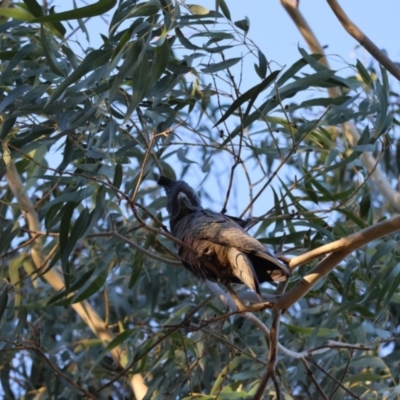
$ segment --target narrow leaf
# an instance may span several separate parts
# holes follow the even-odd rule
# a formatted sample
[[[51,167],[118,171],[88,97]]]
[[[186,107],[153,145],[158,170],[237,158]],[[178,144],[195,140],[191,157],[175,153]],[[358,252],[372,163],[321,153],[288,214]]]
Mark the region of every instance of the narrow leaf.
[[[218,13],[218,7],[220,7],[222,12],[226,18],[230,21],[231,21],[231,15],[228,7],[225,1],[226,0],[217,0],[217,6],[216,10]]]
[[[100,0],[94,4],[86,6],[76,9],[55,14],[40,17],[35,19],[34,22],[57,22],[76,19],[88,18],[104,14],[113,8],[117,4],[117,0]]]
[[[246,34],[248,33],[250,26],[250,22],[248,18],[246,16],[245,19],[234,22],[234,25],[243,30],[245,33]]]
[[[193,5],[187,5],[188,8],[193,14],[198,15],[208,15],[210,12],[210,10],[200,5],[196,5],[192,4]]]
[[[243,59],[241,58],[243,57],[237,57],[239,58],[234,58],[222,61],[222,62],[212,64],[200,70],[203,72],[206,73],[214,73],[231,67],[236,64]]]
[[[8,301],[8,292],[10,288],[9,285],[6,285],[3,289],[0,296],[0,321],[6,309]]]
[[[224,121],[236,110],[243,104],[247,101],[251,101],[248,108],[249,109],[256,99],[258,95],[270,85],[274,80],[279,73],[281,71],[279,70],[273,72],[263,81],[259,84],[250,89],[234,101],[225,113],[217,122],[214,126],[218,125]]]

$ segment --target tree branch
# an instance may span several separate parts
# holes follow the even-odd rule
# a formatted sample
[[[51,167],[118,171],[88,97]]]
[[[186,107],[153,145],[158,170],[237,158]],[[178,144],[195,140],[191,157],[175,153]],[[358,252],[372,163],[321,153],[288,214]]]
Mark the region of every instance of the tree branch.
[[[311,261],[315,258],[330,254],[321,261],[305,276],[285,294],[264,295],[263,300],[270,302],[273,308],[282,309],[286,309],[298,301],[306,294],[322,279],[328,274],[345,258],[352,252],[365,245],[379,238],[400,230],[400,215],[389,219],[385,220],[346,237],[320,247],[290,260],[289,267],[293,270],[297,267]],[[231,298],[215,284],[207,281],[206,283],[209,289],[226,305],[233,311],[237,311],[237,307]],[[241,300],[255,302],[257,301],[257,297],[251,292],[247,291],[241,295]]]
[[[382,65],[397,79],[400,81],[400,69],[391,61],[387,55],[383,52],[360,30],[348,17],[344,11],[336,0],[327,0],[327,2],[338,19],[346,31],[356,40]]]
[[[276,375],[276,364],[277,356],[279,345],[279,328],[280,322],[281,310],[277,309],[272,309],[272,320],[269,338],[270,340],[270,349],[268,357],[267,369],[263,379],[261,381],[253,400],[263,400],[265,390],[270,378],[273,382],[275,387],[276,395],[277,400],[281,400],[281,394],[278,381]],[[285,292],[288,283],[288,280],[279,283],[275,293],[277,296]]]
[[[327,244],[296,257],[290,260],[289,266],[292,270],[314,259],[330,253],[333,253],[345,250],[351,252],[374,240],[397,231],[400,230],[400,215],[392,218],[385,220],[366,228],[351,235],[340,239],[334,242]]]
[[[288,13],[306,41],[312,53],[324,55],[324,51],[309,25],[303,16],[298,9],[297,5],[291,0],[280,0],[282,5]],[[331,97],[336,97],[340,95],[340,94],[336,87],[327,88],[330,96]],[[329,65],[328,61],[326,57],[322,57],[319,61],[324,66],[329,69]]]
[[[304,358],[301,359],[301,360],[306,370],[308,375],[314,384],[318,391],[321,395],[323,400],[329,400],[328,396],[326,394],[318,382],[309,365],[306,359]]]

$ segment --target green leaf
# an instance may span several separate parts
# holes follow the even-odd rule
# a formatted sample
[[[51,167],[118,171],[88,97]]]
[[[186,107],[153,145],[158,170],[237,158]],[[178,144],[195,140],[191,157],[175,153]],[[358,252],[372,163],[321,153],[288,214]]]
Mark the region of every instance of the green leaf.
[[[238,62],[242,60],[242,57],[240,57],[236,58],[228,59],[218,63],[211,64],[206,67],[200,70],[204,73],[214,73],[222,70],[227,69],[238,63]]]
[[[88,208],[84,208],[75,222],[71,231],[67,239],[67,242],[59,249],[62,249],[61,254],[61,258],[63,265],[67,265],[68,259],[70,255],[74,249],[77,242],[85,233],[90,221],[89,216]],[[65,242],[65,235],[63,235],[63,239]]]
[[[192,50],[201,50],[202,48],[191,43],[183,34],[181,30],[177,27],[176,26],[175,31],[176,35],[178,38],[181,44],[186,48]]]
[[[319,176],[320,175],[325,174],[331,171],[333,171],[337,169],[340,169],[350,164],[354,161],[358,159],[361,153],[356,151],[352,153],[342,161],[341,161],[323,169],[324,170],[319,173],[317,173],[315,177]]]
[[[391,113],[388,114],[389,101],[387,92],[378,80],[375,84],[375,90],[379,100],[380,107],[375,124],[375,128],[374,137],[375,139],[384,133],[385,133],[391,124],[393,119]]]
[[[138,251],[134,252],[134,257],[132,265],[132,271],[128,285],[129,289],[132,289],[135,285],[139,278],[143,269],[144,261],[144,255],[141,251]]]
[[[9,8],[0,8],[0,16],[28,22],[33,20],[36,18],[29,11],[24,8],[13,5],[13,7]]]
[[[180,161],[186,164],[192,164],[190,163],[199,164],[195,161],[193,161],[187,158],[186,155],[187,154],[189,149],[187,147],[183,146],[177,150],[177,156]]]
[[[368,185],[365,185],[364,188],[362,198],[360,204],[360,216],[361,218],[365,218],[368,214],[371,208],[371,196],[370,191]]]
[[[308,327],[296,326],[291,324],[287,324],[282,322],[282,325],[286,326],[290,331],[302,334],[303,335],[310,335],[314,333],[315,331],[315,327]],[[325,337],[327,336],[332,337],[336,337],[340,334],[339,333],[336,329],[331,329],[322,327],[318,327],[320,328],[317,328],[317,337]]]
[[[91,196],[97,187],[93,186],[89,186],[82,189],[67,193],[63,194],[41,207],[41,211],[46,211],[56,204],[58,204],[66,202],[80,202],[85,199]]]
[[[379,381],[383,378],[381,376],[370,372],[363,372],[363,373],[351,375],[352,376],[347,376],[344,378],[344,382],[346,382],[358,384],[361,382],[374,382]]]
[[[119,163],[117,163],[115,167],[115,171],[113,181],[113,186],[119,189],[121,185],[123,176],[123,172],[122,165]]]
[[[20,233],[20,226],[18,221],[13,224],[10,224],[7,228],[3,230],[1,234],[0,249],[0,254],[6,251],[8,247],[12,244],[12,242],[16,236]]]
[[[5,119],[4,119],[0,126],[0,139],[4,140],[7,136],[14,126],[16,121],[16,118],[14,117],[9,117]]]
[[[268,66],[267,60],[264,54],[259,50],[258,51],[259,64],[258,67],[257,72],[261,79],[265,79],[267,71],[267,64]]]
[[[70,286],[68,291],[66,290],[61,291],[56,294],[46,301],[44,305],[51,305],[53,304],[58,305],[56,304],[60,302],[61,299],[61,303],[64,303],[65,297],[81,288],[84,284],[88,284],[87,283],[95,271],[95,269],[90,269],[84,273],[77,279],[71,282]],[[66,303],[69,304],[69,301]],[[61,305],[63,304],[58,304]]]
[[[312,177],[306,179],[304,184],[305,186],[305,192],[314,203],[318,204],[318,198],[317,194],[314,190],[312,186],[312,182],[314,181]]]
[[[97,223],[99,219],[103,216],[105,204],[106,190],[104,186],[101,186],[96,189],[96,195],[93,204],[93,209],[90,214],[90,219],[87,227],[85,233],[81,236],[86,236],[92,229]]]
[[[0,113],[6,110],[9,105],[14,103],[15,101],[20,99],[24,94],[30,90],[30,86],[26,85],[20,85],[22,86],[18,86],[14,89],[6,96],[4,98],[1,102],[0,105]],[[15,107],[14,104],[13,107]]]
[[[357,357],[352,360],[350,364],[351,368],[360,368],[360,367],[364,369],[367,368],[371,368],[386,369],[388,368],[384,361],[380,357],[372,356],[360,356],[362,357]]]
[[[367,272],[369,272],[376,264],[381,258],[387,256],[392,250],[396,244],[394,240],[389,240],[381,243],[375,247],[375,251],[371,258],[370,258],[369,262],[367,266]]]
[[[250,89],[243,94],[234,101],[230,106],[223,116],[216,122],[214,126],[216,126],[223,122],[239,108],[243,104],[249,100],[249,104],[247,110],[245,114],[247,115],[251,107],[254,103],[259,94],[267,88],[275,79],[280,72],[279,70],[272,72],[268,77],[259,84]],[[229,140],[227,140],[223,143],[225,143]]]
[[[245,17],[245,19],[234,22],[235,27],[236,26],[245,32],[245,34],[247,34],[249,30],[250,26],[250,22],[248,18],[249,17]]]
[[[223,14],[230,22],[231,20],[231,15],[228,7],[225,1],[226,0],[217,0],[216,5],[216,10],[218,13],[218,8],[220,7]]]
[[[382,304],[379,304],[379,308],[383,309],[381,310],[386,310],[390,301],[391,301],[392,297],[399,288],[400,282],[400,264],[397,264],[392,270],[388,281],[390,282],[389,288],[385,291],[385,298]]]
[[[136,329],[129,329],[122,332],[109,343],[104,350],[101,356],[101,358],[103,357],[109,352],[124,342],[136,332]]]
[[[373,81],[369,73],[361,62],[357,59],[356,67],[358,72],[360,75],[365,84],[370,87],[373,87]]]
[[[94,50],[89,53],[79,66],[75,70],[75,71],[64,80],[53,92],[50,96],[47,105],[50,104],[61,95],[68,86],[72,84],[77,82],[82,76],[95,69],[105,65],[109,61],[112,54],[111,50]]]
[[[127,112],[127,118],[129,118],[132,113],[143,99],[149,95],[159,79],[164,72],[168,64],[170,52],[170,47],[168,42],[166,39],[163,44],[155,49],[154,56],[150,67],[146,53],[142,58],[141,62],[135,71],[132,78],[132,84],[133,94]]]
[[[76,19],[88,18],[104,14],[113,8],[117,4],[117,0],[100,0],[94,4],[86,6],[76,9],[55,14],[40,17],[35,19],[33,22],[57,22]]]
[[[198,15],[208,15],[210,12],[210,10],[200,5],[196,5],[192,4],[190,5],[188,4],[187,6],[188,8],[193,14]]]
[[[278,87],[280,87],[287,81],[292,78],[295,78],[296,74],[305,66],[308,64],[306,60],[303,57],[296,62],[287,70],[283,73],[276,83]],[[310,57],[316,57],[316,59],[318,59],[322,57],[321,55],[314,55]]]
[[[279,93],[279,96],[292,96],[299,92],[304,90],[311,86],[321,87],[328,79],[334,76],[335,72],[328,70],[318,72],[309,75],[303,78],[300,78],[291,83],[277,89]]]
[[[127,79],[127,76],[130,76],[140,65],[145,54],[147,49],[144,45],[142,40],[138,40],[134,42],[127,45],[127,49],[123,63],[120,67],[118,72],[113,81],[113,83],[109,92],[110,99],[113,100],[120,89],[121,84]]]
[[[60,251],[61,263],[63,271],[66,290],[68,293],[70,289],[70,283],[71,279],[70,272],[70,266],[68,260],[69,254],[68,250],[68,246],[70,227],[72,216],[74,211],[77,204],[73,202],[70,202],[65,205],[62,210],[62,217],[60,223],[59,233],[60,235],[59,239]]]
[[[97,292],[103,287],[106,281],[108,274],[108,270],[106,269],[103,271],[96,277],[85,285],[73,296],[72,303],[77,303],[83,301]]]
[[[10,287],[9,285],[5,285],[1,293],[0,298],[0,321],[3,315],[6,310],[8,301],[8,293],[10,289]]]
[[[24,0],[25,5],[27,6],[29,10],[35,17],[39,17],[43,15],[43,10],[42,8],[36,0]],[[66,32],[66,30],[63,25],[59,22],[54,22],[56,23],[50,23],[49,25],[52,30],[56,33],[58,33],[62,36],[64,36]]]
[[[132,10],[127,16],[126,18],[139,17],[147,16],[151,16],[155,14],[160,10],[160,5],[159,7],[158,1],[151,1],[151,0],[146,3],[142,3],[135,6]]]
[[[55,74],[62,76],[66,76],[66,75],[61,66],[58,62],[52,46],[47,36],[44,26],[41,26],[41,42],[43,49],[44,53],[46,57],[50,67]]]
[[[336,210],[346,216],[349,220],[354,222],[359,228],[363,229],[367,227],[367,224],[361,219],[356,215],[355,215],[353,211],[350,211],[343,208],[339,208]]]

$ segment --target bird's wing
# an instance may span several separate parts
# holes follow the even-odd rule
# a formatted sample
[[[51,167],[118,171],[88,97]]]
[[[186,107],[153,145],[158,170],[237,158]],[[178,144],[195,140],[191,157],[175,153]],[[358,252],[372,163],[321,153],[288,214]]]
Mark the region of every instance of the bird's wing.
[[[276,271],[270,274],[271,280],[285,280],[287,276],[291,275],[290,270],[269,254],[265,247],[261,243],[251,236],[236,223],[228,217],[221,214],[214,213],[206,210],[198,211],[195,219],[196,223],[190,225],[190,233],[194,238],[206,240],[228,247],[233,247],[242,252],[257,257],[261,258],[267,261],[270,268]]]

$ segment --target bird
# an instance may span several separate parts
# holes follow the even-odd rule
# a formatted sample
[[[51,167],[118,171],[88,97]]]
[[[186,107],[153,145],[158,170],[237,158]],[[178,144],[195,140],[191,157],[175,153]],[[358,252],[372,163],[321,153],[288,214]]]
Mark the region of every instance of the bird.
[[[260,284],[264,282],[286,281],[291,274],[289,268],[281,263],[270,254],[265,246],[245,231],[246,221],[242,219],[211,211],[203,208],[199,198],[193,189],[184,181],[180,180],[176,181],[165,176],[159,176],[157,184],[165,189],[167,197],[167,210],[169,214],[170,230],[172,235],[179,240],[175,245],[183,266],[201,281],[208,280],[224,284],[227,288],[240,311],[245,311],[249,308],[244,306],[233,289],[230,283],[240,283],[245,285],[256,293],[262,303]]]

